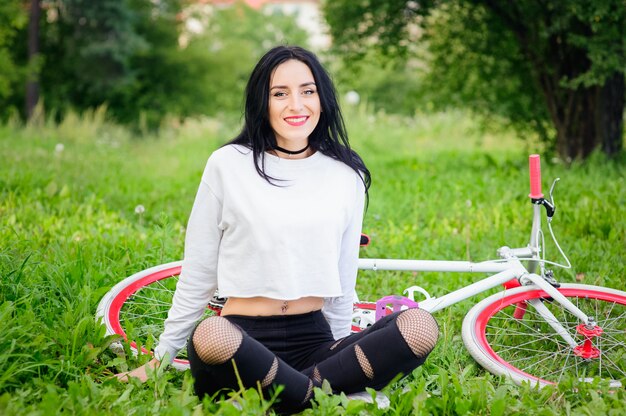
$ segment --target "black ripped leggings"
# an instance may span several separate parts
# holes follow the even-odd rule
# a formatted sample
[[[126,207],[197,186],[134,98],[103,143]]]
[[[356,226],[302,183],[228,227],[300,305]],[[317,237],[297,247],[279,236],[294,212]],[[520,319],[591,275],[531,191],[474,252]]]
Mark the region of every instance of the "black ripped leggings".
[[[223,389],[239,389],[237,374],[245,388],[261,386],[266,392],[277,385],[285,386],[274,408],[280,412],[296,412],[308,407],[314,386],[321,386],[322,380],[327,380],[334,391],[348,394],[361,391],[368,387],[379,389],[385,386],[399,374],[405,375],[422,364],[436,343],[438,331],[437,324],[429,313],[422,310],[414,309],[386,316],[367,329],[336,341],[323,314],[319,311],[304,314],[263,317],[239,316],[211,317],[199,324],[192,335],[188,344],[188,353],[195,384],[196,394],[201,397],[206,394],[212,395]]]

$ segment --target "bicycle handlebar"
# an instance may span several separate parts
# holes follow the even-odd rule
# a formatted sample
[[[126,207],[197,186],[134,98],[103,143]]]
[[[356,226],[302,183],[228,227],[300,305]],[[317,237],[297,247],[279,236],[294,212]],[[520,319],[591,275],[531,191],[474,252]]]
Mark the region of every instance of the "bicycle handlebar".
[[[537,153],[529,156],[530,187],[530,192],[529,197],[533,199],[540,199],[544,196],[541,190],[541,180],[540,157]]]

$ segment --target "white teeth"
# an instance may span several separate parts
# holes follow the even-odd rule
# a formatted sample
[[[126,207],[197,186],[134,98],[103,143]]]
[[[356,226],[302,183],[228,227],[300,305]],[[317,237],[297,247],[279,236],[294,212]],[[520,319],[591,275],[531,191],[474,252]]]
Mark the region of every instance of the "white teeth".
[[[302,122],[306,120],[306,117],[301,117],[297,118],[288,118],[287,121],[293,123],[298,123]]]

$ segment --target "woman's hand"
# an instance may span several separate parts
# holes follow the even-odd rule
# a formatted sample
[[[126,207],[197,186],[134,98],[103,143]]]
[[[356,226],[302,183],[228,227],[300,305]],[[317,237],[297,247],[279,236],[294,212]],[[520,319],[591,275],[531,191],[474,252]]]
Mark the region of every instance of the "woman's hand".
[[[142,366],[130,371],[125,372],[116,374],[117,379],[121,382],[125,383],[128,382],[130,377],[136,378],[143,383],[147,381],[148,377],[147,372],[148,368],[153,369],[159,366],[159,361],[155,358],[154,358]]]

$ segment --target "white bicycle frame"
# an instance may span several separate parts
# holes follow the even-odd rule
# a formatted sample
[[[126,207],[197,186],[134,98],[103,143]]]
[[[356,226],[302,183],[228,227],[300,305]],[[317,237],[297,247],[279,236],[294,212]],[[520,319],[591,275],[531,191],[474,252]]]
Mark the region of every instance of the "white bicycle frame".
[[[419,307],[432,313],[453,305],[468,298],[515,279],[524,286],[534,285],[544,291],[557,302],[574,315],[584,324],[593,326],[594,319],[589,317],[564,296],[551,284],[543,277],[534,273],[541,261],[540,256],[539,236],[541,231],[541,205],[534,204],[531,235],[529,246],[522,248],[510,248],[505,246],[498,249],[498,253],[502,260],[494,260],[477,263],[464,261],[444,261],[416,260],[384,259],[359,259],[359,269],[364,270],[424,271],[445,272],[486,273],[496,273],[488,277],[437,298],[426,295],[421,288],[415,286],[407,289],[409,296],[413,301],[413,291],[417,290],[425,294],[427,298],[419,302]],[[528,301],[546,321],[572,348],[578,346],[573,338],[553,314],[543,304],[541,300],[537,299]],[[528,261],[528,268],[522,264],[521,260]]]

